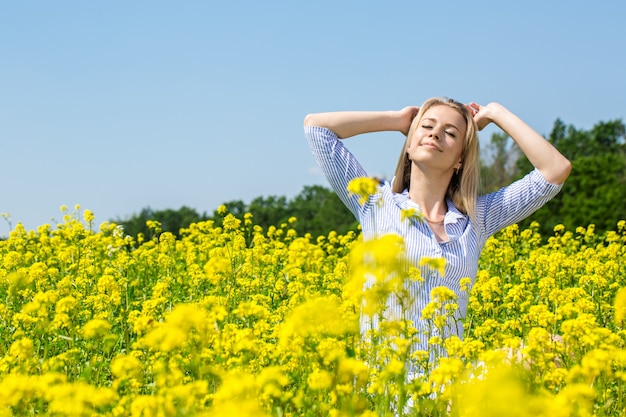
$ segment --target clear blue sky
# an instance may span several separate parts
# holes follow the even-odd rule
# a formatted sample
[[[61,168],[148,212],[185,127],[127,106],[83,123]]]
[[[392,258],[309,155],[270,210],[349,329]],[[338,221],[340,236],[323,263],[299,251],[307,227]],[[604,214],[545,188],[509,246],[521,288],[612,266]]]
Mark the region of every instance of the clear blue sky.
[[[14,225],[20,220],[29,230],[63,217],[58,207],[80,205],[95,212],[97,223],[117,218],[126,218],[148,206],[155,210],[187,206],[209,214],[223,202],[273,195],[293,198],[307,185],[328,185],[317,169],[303,137],[302,120],[308,112],[337,110],[386,110],[421,104],[427,97],[445,95],[461,101],[501,101],[544,135],[549,133],[556,118],[585,130],[597,122],[626,118],[626,1],[442,1],[176,1],[22,1],[0,2],[0,212],[10,214]],[[402,136],[387,133],[350,139],[347,143],[372,175],[391,176],[402,144]],[[7,236],[10,226],[0,219],[0,236]],[[488,130],[480,138],[489,140]]]

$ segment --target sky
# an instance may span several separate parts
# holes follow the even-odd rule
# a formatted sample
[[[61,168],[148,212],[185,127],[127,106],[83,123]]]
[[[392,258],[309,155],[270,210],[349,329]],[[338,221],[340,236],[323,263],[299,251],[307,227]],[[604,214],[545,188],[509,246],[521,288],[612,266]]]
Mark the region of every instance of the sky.
[[[61,205],[94,211],[96,223],[126,219],[148,207],[155,211],[186,206],[210,215],[222,203],[238,200],[248,204],[257,197],[282,196],[292,199],[308,185],[327,185],[306,144],[301,123],[307,113],[340,110],[396,110],[408,105],[419,105],[431,96],[447,96],[463,102],[501,102],[543,135],[548,135],[557,118],[580,129],[590,129],[598,122],[626,118],[626,1],[441,1],[235,1],[28,1],[0,1],[0,212],[11,217],[0,221],[0,236],[7,236],[19,221],[29,230],[62,221]],[[371,175],[391,177],[404,139],[399,132],[360,135],[345,141]],[[481,131],[481,141],[488,141],[495,127]]]

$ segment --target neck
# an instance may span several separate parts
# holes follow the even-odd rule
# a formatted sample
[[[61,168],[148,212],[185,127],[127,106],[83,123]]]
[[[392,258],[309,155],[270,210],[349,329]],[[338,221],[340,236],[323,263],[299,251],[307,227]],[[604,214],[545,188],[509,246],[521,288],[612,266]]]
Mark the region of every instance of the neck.
[[[424,190],[423,187],[414,187],[412,184],[409,194],[409,198],[418,205],[427,221],[434,224],[442,223],[447,211],[447,204],[445,200],[445,193],[437,195]]]
[[[434,224],[442,222],[447,211],[446,194],[450,179],[447,175],[443,174],[435,175],[426,175],[421,171],[417,169],[413,169],[409,191],[409,198],[419,206],[427,221]]]

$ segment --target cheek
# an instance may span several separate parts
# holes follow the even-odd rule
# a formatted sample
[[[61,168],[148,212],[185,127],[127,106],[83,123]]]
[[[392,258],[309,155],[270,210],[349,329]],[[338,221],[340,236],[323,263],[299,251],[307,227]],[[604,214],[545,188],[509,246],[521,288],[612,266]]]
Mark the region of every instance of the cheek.
[[[454,150],[459,156],[462,155],[463,149],[463,144],[462,140],[451,140],[448,144],[449,148]]]
[[[406,145],[407,151],[416,148],[419,141],[417,138],[417,134],[413,134],[413,135]]]

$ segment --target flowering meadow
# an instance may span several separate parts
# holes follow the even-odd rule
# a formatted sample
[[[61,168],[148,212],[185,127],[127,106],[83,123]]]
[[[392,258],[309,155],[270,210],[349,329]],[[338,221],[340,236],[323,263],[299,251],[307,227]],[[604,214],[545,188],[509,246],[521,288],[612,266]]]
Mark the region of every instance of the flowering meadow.
[[[0,416],[395,416],[622,416],[626,410],[626,271],[626,221],[618,221],[614,230],[598,236],[592,226],[569,230],[557,225],[552,236],[539,236],[536,225],[524,230],[509,226],[487,242],[475,281],[468,278],[463,284],[471,296],[464,338],[431,336],[429,352],[410,349],[416,330],[409,321],[385,319],[382,313],[388,296],[404,297],[403,280],[421,280],[419,270],[402,266],[402,240],[389,236],[363,243],[357,235],[298,236],[292,227],[295,220],[263,231],[249,214],[239,220],[222,207],[223,224],[218,227],[210,221],[190,225],[178,237],[160,230],[159,222],[148,222],[157,238],[127,237],[118,225],[104,222],[96,228],[93,212],[76,207],[72,212],[63,206],[63,221],[28,231],[19,223],[0,246]],[[437,287],[422,314],[432,330],[442,326],[456,308],[456,295],[446,288]],[[360,328],[360,314],[379,318],[379,327],[367,332]],[[375,286],[363,291],[364,276],[376,276]],[[442,259],[425,259],[426,266],[443,268]]]

